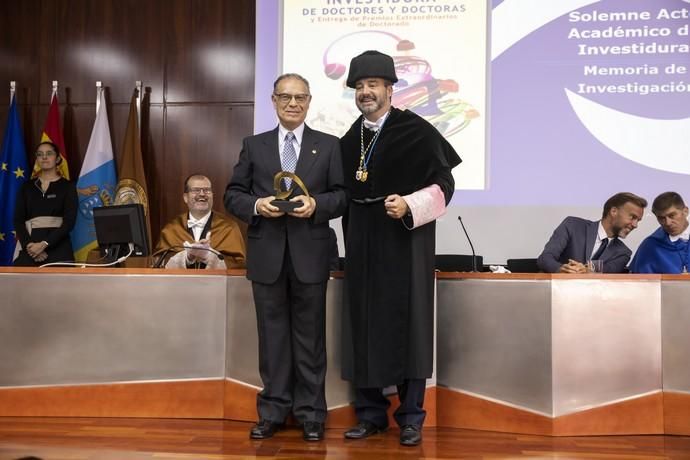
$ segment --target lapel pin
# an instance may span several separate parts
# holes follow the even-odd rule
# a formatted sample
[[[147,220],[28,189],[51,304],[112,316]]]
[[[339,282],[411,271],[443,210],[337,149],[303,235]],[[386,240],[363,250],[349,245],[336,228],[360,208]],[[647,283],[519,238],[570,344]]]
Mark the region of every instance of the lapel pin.
[[[310,153],[315,154],[317,154],[317,150],[315,149]]]

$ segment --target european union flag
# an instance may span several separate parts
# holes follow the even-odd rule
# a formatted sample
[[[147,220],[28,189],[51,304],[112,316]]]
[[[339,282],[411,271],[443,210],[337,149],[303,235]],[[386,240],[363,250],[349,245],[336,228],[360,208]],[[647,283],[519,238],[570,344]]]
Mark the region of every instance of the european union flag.
[[[0,157],[0,266],[12,265],[16,242],[13,223],[16,198],[22,185],[32,173],[28,168],[24,141],[16,106],[16,98],[13,94],[10,106]]]

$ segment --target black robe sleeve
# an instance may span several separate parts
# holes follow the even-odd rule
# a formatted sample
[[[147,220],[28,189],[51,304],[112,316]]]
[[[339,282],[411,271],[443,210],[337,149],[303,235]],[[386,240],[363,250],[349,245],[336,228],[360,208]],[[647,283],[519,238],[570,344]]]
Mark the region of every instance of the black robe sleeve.
[[[75,184],[64,179],[60,185],[62,189],[63,206],[62,225],[50,233],[46,239],[49,246],[53,246],[64,240],[65,238],[69,238],[69,235],[75,224],[78,203],[78,199]]]

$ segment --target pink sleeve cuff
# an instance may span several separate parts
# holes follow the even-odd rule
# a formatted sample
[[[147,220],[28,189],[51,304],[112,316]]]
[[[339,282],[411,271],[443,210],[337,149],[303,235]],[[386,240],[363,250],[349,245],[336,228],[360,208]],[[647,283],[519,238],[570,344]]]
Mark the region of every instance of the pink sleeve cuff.
[[[403,197],[407,204],[411,214],[413,223],[412,227],[408,227],[410,230],[421,226],[435,220],[446,213],[445,197],[442,190],[436,183],[418,191]]]

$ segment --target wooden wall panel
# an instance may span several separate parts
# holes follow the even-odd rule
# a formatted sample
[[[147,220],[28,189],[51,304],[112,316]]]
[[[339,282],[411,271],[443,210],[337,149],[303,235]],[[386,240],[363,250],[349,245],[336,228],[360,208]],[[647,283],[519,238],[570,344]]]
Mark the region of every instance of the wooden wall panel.
[[[257,394],[260,390],[248,385],[243,384],[232,380],[226,379],[224,385],[224,389],[223,418],[238,421],[247,421],[249,422],[257,420]]]
[[[664,396],[661,392],[639,397],[555,418],[553,422],[553,435],[558,436],[622,435],[649,434],[664,434]]]
[[[166,98],[167,102],[202,102],[225,101],[246,103],[253,100],[254,62],[254,41],[255,29],[254,24],[255,8],[254,1],[218,1],[193,0],[191,1],[171,1],[166,31],[166,42],[168,46],[167,61],[168,72]],[[252,20],[239,25],[240,18],[252,18]]]
[[[21,104],[35,104],[38,100],[37,86],[41,63],[39,46],[52,28],[52,24],[41,24],[42,15],[41,0],[28,0],[19,2],[6,1],[0,3],[0,101],[3,107],[2,130],[6,119],[6,105],[9,95],[9,82],[14,79],[22,91],[28,91],[28,94],[20,94]]]
[[[136,81],[141,79],[148,90],[142,113],[142,148],[152,206],[152,236],[155,243],[161,226],[185,208],[181,196],[181,182],[190,171],[205,170],[212,177],[216,191],[216,209],[222,210],[222,194],[238,155],[242,138],[253,132],[253,113],[255,0],[98,0],[23,0],[19,2],[0,2],[0,129],[4,129],[8,107],[3,101],[3,85],[8,96],[10,79],[18,81],[21,121],[28,153],[32,152],[39,139],[48,109],[52,80],[58,80],[61,116],[72,176],[77,178],[86,150],[95,118],[95,82],[100,79],[105,87],[114,151],[117,159],[122,145],[130,98]]]
[[[664,392],[663,397],[664,433],[669,434],[690,436],[690,394],[678,392]]]
[[[157,176],[165,174],[170,176],[169,185],[172,192],[160,197],[161,220],[165,222],[184,209],[182,198],[183,182],[186,177],[195,172],[200,172],[208,176],[212,180],[214,191],[214,209],[223,210],[223,194],[241,150],[241,139],[252,132],[252,107],[218,105],[209,107],[192,105],[193,106],[172,106],[167,109],[166,117],[164,154],[158,167]]]
[[[218,419],[223,417],[224,386],[222,380],[188,380],[186,381],[142,382],[83,385],[65,385],[41,387],[11,388],[0,388],[0,417],[11,416],[109,417],[151,417],[174,418],[213,418]]]
[[[0,2],[0,131],[0,138],[4,136],[4,131],[7,120],[10,81],[16,81],[17,87],[17,100],[19,105],[21,126],[23,130],[25,143],[29,145],[34,141],[31,134],[35,128],[35,118],[34,107],[38,102],[38,87],[42,60],[41,55],[45,48],[49,48],[50,44],[40,45],[46,42],[45,37],[52,31],[52,23],[44,24],[43,20],[52,6],[48,5],[42,8],[42,0],[29,0],[18,2]]]
[[[151,97],[152,102],[162,103],[164,83],[164,26],[161,12],[167,3],[162,0],[139,1],[135,0],[62,0],[57,2],[55,41],[57,45],[54,78],[64,82],[73,88],[71,102],[75,104],[93,103],[95,81],[100,80],[111,89],[111,102],[116,103],[128,103],[136,80],[141,80],[153,89]],[[41,102],[49,103],[50,92],[41,91]]]
[[[146,90],[142,104],[142,111],[141,115],[142,125],[141,135],[142,141],[142,152],[147,179],[147,183],[149,195],[151,218],[151,234],[152,243],[156,244],[161,228],[166,222],[161,215],[163,211],[160,205],[161,198],[166,192],[173,193],[168,188],[165,171],[161,159],[164,152],[163,148],[165,108],[162,104],[154,105],[148,103]]]
[[[544,415],[537,414],[473,396],[443,387],[436,387],[436,405],[439,409],[437,415],[437,426],[459,428],[543,435],[552,435],[552,418]]]

